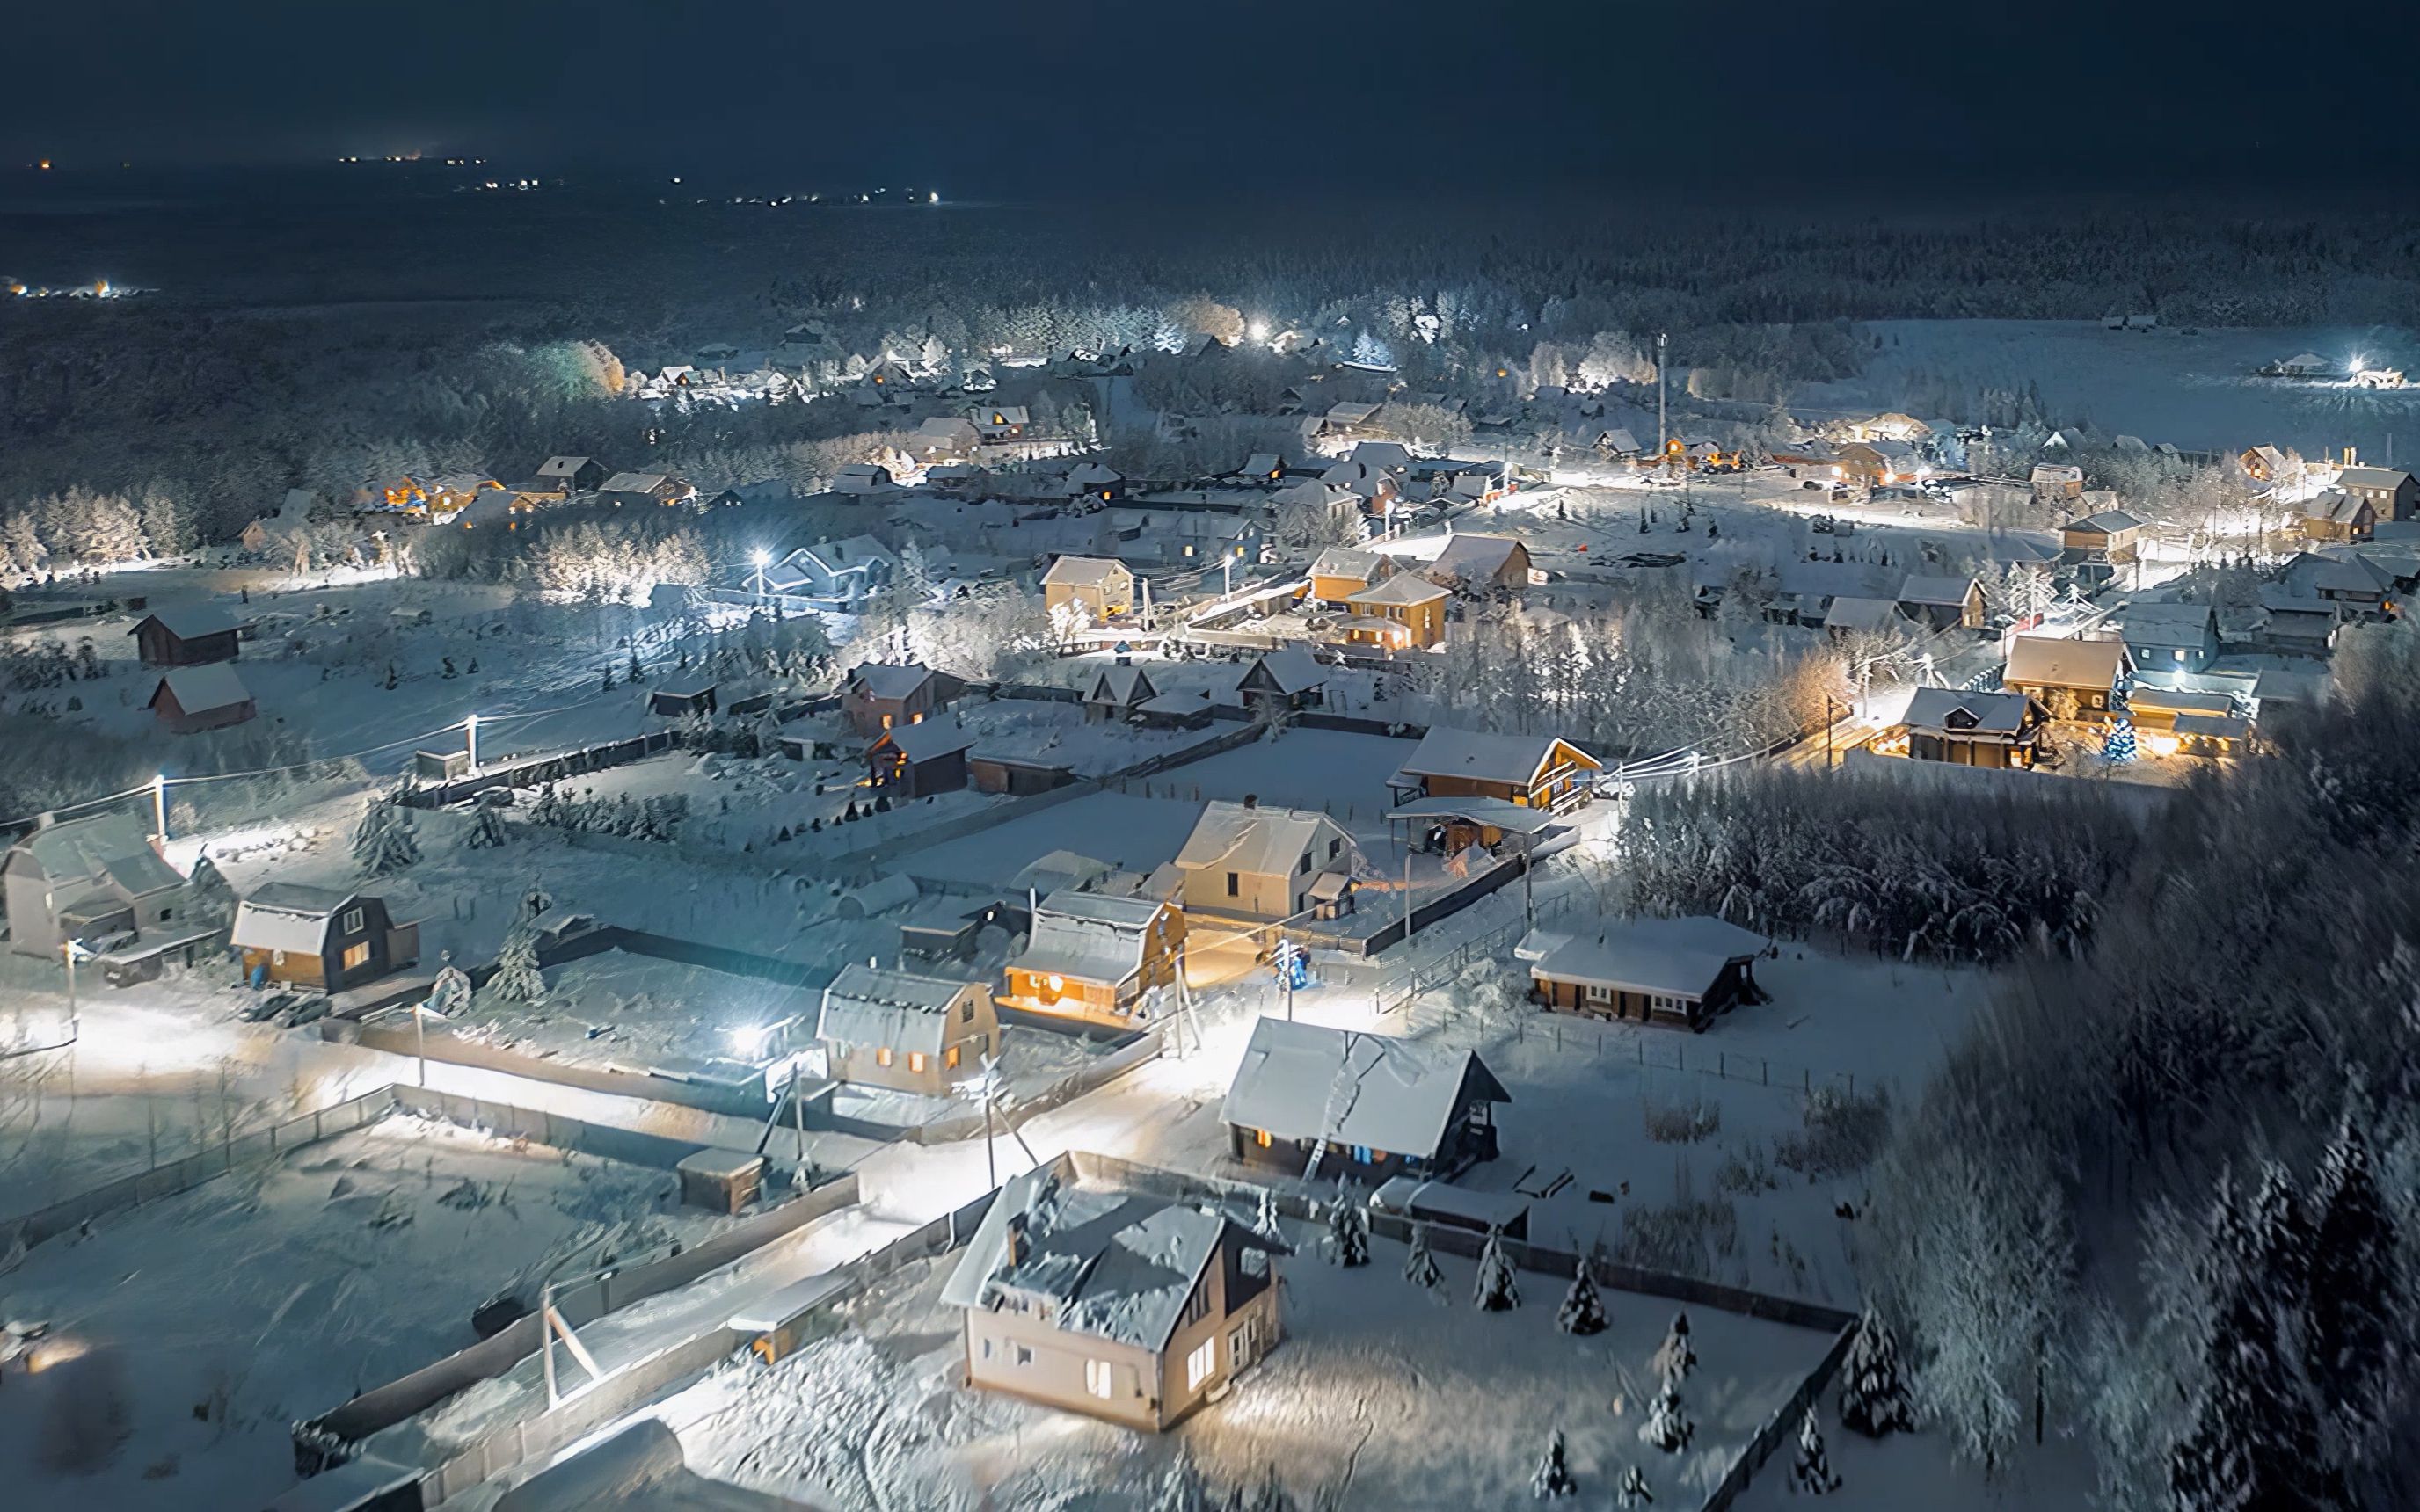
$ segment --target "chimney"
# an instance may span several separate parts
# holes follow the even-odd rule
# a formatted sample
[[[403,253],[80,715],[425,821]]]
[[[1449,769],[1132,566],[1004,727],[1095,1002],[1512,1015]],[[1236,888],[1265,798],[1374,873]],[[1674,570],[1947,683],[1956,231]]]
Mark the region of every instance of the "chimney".
[[[1258,805],[1257,794],[1249,793],[1244,795],[1241,805],[1244,809],[1250,810],[1256,809]]]

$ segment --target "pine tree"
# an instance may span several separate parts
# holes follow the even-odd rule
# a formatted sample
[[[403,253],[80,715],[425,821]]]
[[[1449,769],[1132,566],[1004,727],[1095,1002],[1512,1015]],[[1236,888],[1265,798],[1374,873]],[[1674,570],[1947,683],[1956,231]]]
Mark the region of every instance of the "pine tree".
[[[204,918],[223,920],[230,916],[237,902],[234,892],[216,865],[207,854],[198,856],[187,883],[191,909]]]
[[[1635,1463],[1625,1467],[1623,1475],[1617,1489],[1616,1503],[1619,1508],[1634,1508],[1652,1504],[1654,1499],[1644,1474]]]
[[[2368,1116],[2366,1102],[2357,1087],[2321,1162],[2314,1195],[2316,1238],[2304,1318],[2306,1365],[2319,1406],[2335,1437],[2355,1452],[2374,1444],[2392,1403],[2382,1400],[2400,1327],[2401,1291],[2396,1260],[2399,1238],[2378,1182],[2364,1125]]]
[[[1367,1209],[1358,1198],[1357,1190],[1350,1180],[1340,1182],[1338,1195],[1329,1211],[1330,1240],[1332,1257],[1338,1265],[1348,1269],[1369,1264],[1369,1235]]]
[[[1544,1456],[1532,1474],[1530,1488],[1534,1497],[1542,1500],[1575,1496],[1577,1487],[1567,1463],[1564,1434],[1558,1428],[1552,1433]]]
[[[2114,764],[2131,764],[2138,758],[2138,748],[2135,731],[2130,718],[2120,717],[2112,726],[2104,737],[2102,753],[2104,759]]]
[[[1877,1439],[1894,1431],[1914,1431],[1914,1414],[1894,1334],[1870,1306],[1866,1309],[1844,1367],[1845,1381],[1839,1404],[1841,1422],[1853,1430]]]
[[[1424,1288],[1434,1288],[1441,1283],[1441,1273],[1429,1244],[1426,1225],[1416,1223],[1412,1226],[1404,1274],[1405,1279]]]
[[[1642,1440],[1668,1453],[1677,1452],[1687,1447],[1694,1434],[1694,1425],[1688,1418],[1680,1389],[1681,1376],[1667,1372],[1651,1405],[1647,1420],[1639,1429]]]
[[[1824,1495],[1840,1488],[1841,1480],[1830,1468],[1825,1445],[1814,1412],[1811,1408],[1804,1414],[1797,1443],[1797,1454],[1793,1468],[1793,1482],[1797,1490],[1811,1495]]]
[[[1151,1512],[1210,1512],[1204,1489],[1189,1458],[1181,1453],[1162,1477]]]
[[[1692,1345],[1688,1320],[1684,1310],[1677,1312],[1665,1338],[1650,1364],[1661,1378],[1683,1381],[1699,1363]]]
[[[633,649],[629,656],[625,681],[632,685],[641,685],[645,681],[645,671],[637,652]]]
[[[2249,1211],[2238,1201],[2231,1177],[2222,1174],[2208,1227],[2201,1279],[2215,1297],[2214,1316],[2202,1356],[2202,1390],[2188,1428],[2169,1453],[2169,1484],[2177,1512],[2235,1512],[2239,1509],[2308,1504],[2303,1489],[2319,1478],[2317,1420],[2293,1371],[2288,1340],[2280,1334],[2293,1319],[2280,1315],[2269,1273],[2273,1267],[2293,1268],[2300,1212],[2281,1171],[2271,1170]]]
[[[1587,1257],[1583,1256],[1578,1259],[1574,1278],[1557,1316],[1557,1325],[1562,1332],[1580,1336],[1590,1336],[1603,1332],[1607,1325],[1601,1297],[1590,1277]]]
[[[368,807],[352,839],[352,856],[369,876],[387,876],[416,862],[421,856],[407,810],[388,800],[376,800]]]
[[[466,843],[473,849],[489,849],[503,847],[510,838],[500,809],[492,804],[479,803],[475,806],[473,825]]]
[[[1475,1302],[1484,1311],[1503,1311],[1518,1307],[1520,1301],[1518,1287],[1514,1272],[1503,1251],[1500,1229],[1492,1227],[1480,1257],[1475,1289]]]
[[[544,999],[547,989],[537,959],[535,933],[525,921],[515,925],[507,933],[497,961],[495,973],[489,984],[490,990],[508,1002],[535,1003]]]

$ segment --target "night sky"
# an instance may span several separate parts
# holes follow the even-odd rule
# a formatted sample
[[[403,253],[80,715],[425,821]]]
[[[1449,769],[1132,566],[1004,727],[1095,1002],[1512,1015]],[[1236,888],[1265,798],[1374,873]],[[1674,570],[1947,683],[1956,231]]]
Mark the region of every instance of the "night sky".
[[[322,0],[105,0],[15,8],[0,105],[0,163],[53,157],[62,167],[322,161],[348,154],[474,152],[536,171],[758,177],[774,188],[932,182],[954,197],[1073,198],[1156,192],[1362,188],[1455,196],[1550,185],[1631,193],[1680,182],[1895,184],[1926,195],[1997,187],[2098,189],[2228,182],[2289,197],[2314,182],[2411,181],[2420,154],[2391,65],[2412,40],[2404,8],[2387,3],[2268,8],[2138,0],[2042,5],[1732,0],[1693,5],[1440,3],[1436,0],[1234,0],[1210,5],[1084,0],[829,4],[829,0],[419,0],[408,6]]]

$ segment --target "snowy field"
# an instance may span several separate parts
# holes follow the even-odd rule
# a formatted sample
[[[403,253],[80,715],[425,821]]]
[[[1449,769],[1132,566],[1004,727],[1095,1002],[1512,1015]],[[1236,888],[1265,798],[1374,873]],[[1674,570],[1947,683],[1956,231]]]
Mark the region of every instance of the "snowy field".
[[[1176,1455],[1187,1454],[1215,1490],[1257,1482],[1272,1465],[1301,1506],[1330,1494],[1339,1512],[1460,1512],[1528,1504],[1528,1479],[1552,1428],[1564,1430],[1584,1505],[1606,1505],[1623,1464],[1638,1463],[1664,1505],[1692,1506],[1718,1479],[1752,1431],[1814,1365],[1829,1341],[1823,1334],[1699,1308],[1688,1312],[1699,1365],[1683,1392],[1697,1431],[1689,1449],[1667,1456],[1637,1436],[1656,1381],[1649,1365],[1676,1309],[1666,1300],[1606,1291],[1609,1329],[1589,1339],[1560,1334],[1553,1320],[1565,1283],[1522,1273],[1522,1307],[1491,1315],[1472,1305],[1473,1261],[1441,1256],[1442,1284],[1427,1292],[1403,1279],[1404,1246],[1375,1240],[1370,1267],[1343,1272],[1315,1257],[1319,1229],[1289,1224],[1297,1256],[1280,1263],[1285,1340],[1221,1402],[1205,1407],[1166,1435],[1141,1435],[1082,1416],[964,1387],[958,1321],[936,1295],[958,1256],[915,1264],[888,1278],[848,1308],[847,1328],[771,1368],[733,1362],[659,1408],[699,1472],[841,1512],[1049,1508],[1054,1512],[1124,1512],[1145,1504]]]
[[[447,1125],[399,1117],[95,1224],[90,1236],[41,1245],[0,1283],[8,1318],[48,1320],[55,1331],[33,1375],[9,1381],[0,1419],[0,1459],[13,1467],[11,1508],[109,1508],[112,1512],[259,1506],[292,1481],[290,1424],[475,1341],[470,1314],[493,1294],[562,1268],[579,1273],[602,1260],[713,1233],[724,1221],[678,1206],[672,1174],[512,1143]]]
[[[1864,415],[1917,405],[1921,415],[1936,412],[1922,402],[1931,380],[1945,378],[1959,391],[2036,387],[2054,424],[2082,418],[2100,429],[2195,449],[2233,452],[2259,442],[2295,448],[2307,456],[2355,445],[2366,460],[2385,461],[2389,436],[2398,433],[2404,448],[2420,446],[2420,389],[2366,392],[2344,382],[2263,378],[2257,367],[2307,350],[2350,367],[2356,356],[2377,367],[2420,368],[2420,345],[2408,331],[2350,327],[2207,329],[2190,337],[2174,329],[2112,332],[2094,321],[1898,320],[1863,323],[1882,343],[1854,379],[1793,387],[1790,407],[1803,417]]]

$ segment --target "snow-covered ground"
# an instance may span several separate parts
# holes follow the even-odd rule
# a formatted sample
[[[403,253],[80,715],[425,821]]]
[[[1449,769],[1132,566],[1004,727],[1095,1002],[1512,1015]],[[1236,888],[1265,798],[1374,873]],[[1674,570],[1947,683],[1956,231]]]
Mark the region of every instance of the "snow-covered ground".
[[[1717,1481],[1759,1422],[1787,1396],[1829,1344],[1824,1334],[1699,1308],[1688,1312],[1699,1364],[1683,1390],[1697,1432],[1688,1449],[1668,1456],[1637,1438],[1657,1379],[1649,1365],[1677,1309],[1666,1300],[1606,1291],[1608,1330],[1581,1339],[1554,1327],[1563,1283],[1523,1273],[1520,1308],[1486,1313],[1472,1304],[1473,1261],[1441,1256],[1442,1284],[1428,1292],[1403,1279],[1404,1246],[1376,1240],[1369,1268],[1343,1271],[1316,1257],[1317,1228],[1288,1225],[1296,1256],[1280,1263],[1285,1340],[1231,1393],[1164,1435],[1140,1435],[1077,1414],[964,1387],[957,1319],[936,1296],[956,1256],[913,1265],[888,1278],[847,1309],[847,1328],[772,1367],[732,1363],[659,1408],[700,1472],[843,1512],[1044,1507],[1077,1512],[1144,1506],[1173,1458],[1187,1454],[1215,1489],[1255,1484],[1273,1466],[1299,1504],[1430,1512],[1526,1504],[1528,1479],[1551,1430],[1562,1428],[1585,1504],[1606,1504],[1624,1465],[1637,1463],[1665,1504],[1690,1505]]]
[[[10,1507],[144,1509],[259,1506],[292,1481],[290,1424],[475,1341],[470,1315],[491,1295],[560,1266],[579,1274],[605,1259],[712,1233],[726,1221],[679,1206],[673,1174],[509,1142],[444,1124],[399,1117],[95,1223],[91,1234],[42,1244],[0,1281],[0,1314],[49,1322],[54,1331],[30,1376],[10,1381],[0,1418],[0,1461],[12,1467]]]

